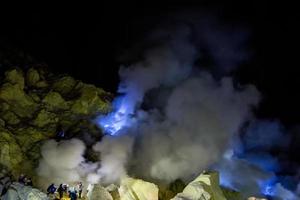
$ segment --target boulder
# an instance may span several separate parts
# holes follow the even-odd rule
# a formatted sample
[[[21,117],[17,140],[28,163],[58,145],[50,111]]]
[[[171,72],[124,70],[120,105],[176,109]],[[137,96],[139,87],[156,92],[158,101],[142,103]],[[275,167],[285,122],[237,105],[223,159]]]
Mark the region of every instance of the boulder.
[[[113,198],[113,200],[120,200],[120,195],[118,189],[118,187],[116,185],[112,184],[108,186],[105,188],[109,193],[110,193]]]
[[[35,110],[39,107],[37,105],[30,96],[26,94],[22,88],[18,85],[16,84],[14,85],[10,83],[4,83],[0,89],[0,102],[1,100],[5,102],[9,105],[9,109],[13,112],[20,117],[25,117],[30,118]]]
[[[165,185],[161,185],[159,188],[159,199],[162,200],[168,200],[172,199],[175,195],[183,191],[183,190],[186,186],[186,184],[180,179],[178,179],[172,182],[167,186]]]
[[[122,179],[121,182],[119,190],[120,198],[122,200],[158,200],[158,186],[152,183],[144,181],[140,179],[136,179],[127,177]]]
[[[6,193],[1,199],[6,200],[49,200],[46,194],[37,189],[33,188],[29,186],[25,186],[19,183],[15,183],[11,184]]]
[[[14,85],[17,85],[22,90],[24,89],[25,81],[23,76],[23,72],[21,70],[17,69],[13,69],[11,70],[10,70],[6,72],[5,73],[5,82],[8,82]]]
[[[59,120],[58,116],[54,113],[48,111],[44,109],[41,109],[38,113],[36,117],[33,121],[33,125],[37,127],[42,128],[51,124],[56,124],[60,121]]]
[[[72,108],[71,106],[71,111],[76,114],[82,115],[86,115],[90,113],[107,113],[110,108],[109,104],[104,100],[106,99],[101,98],[103,94],[102,93],[100,89],[95,87],[95,86],[88,84],[79,84],[81,85],[75,88],[78,89],[79,93],[79,98],[73,101]]]
[[[60,80],[55,81],[52,87],[54,91],[61,93],[62,95],[66,95],[72,92],[73,92],[73,90],[77,82],[76,80],[69,76],[65,76],[59,79]]]
[[[224,195],[227,198],[225,199],[232,200],[244,200],[244,199],[241,193],[231,189],[222,187],[222,191]]]
[[[219,174],[216,172],[211,172],[207,173],[205,172],[201,174],[194,180],[185,187],[182,193],[177,194],[172,200],[226,200],[226,198],[223,193],[222,190],[219,185]]]
[[[4,195],[11,184],[12,182],[11,176],[9,174],[5,169],[2,169],[0,172],[0,196]],[[0,166],[0,170],[2,168],[4,168]]]
[[[8,169],[12,171],[16,171],[16,173],[19,171],[20,165],[23,159],[23,155],[24,157],[22,150],[17,142],[17,141],[13,135],[10,132],[3,130],[0,129],[0,161],[1,165]]]
[[[19,117],[14,113],[8,110],[7,111],[3,111],[1,114],[2,118],[7,124],[11,125],[15,125],[19,123],[20,121]]]
[[[40,79],[40,77],[39,72],[35,69],[33,68],[31,68],[27,71],[26,76],[26,82],[28,86],[35,86]]]
[[[87,198],[89,200],[114,200],[110,193],[103,187],[99,184],[92,184],[94,185],[90,185],[88,189]]]
[[[59,93],[55,92],[49,92],[44,98],[42,101],[45,105],[45,107],[49,110],[55,111],[56,110],[65,110],[69,108],[68,104],[67,103]]]

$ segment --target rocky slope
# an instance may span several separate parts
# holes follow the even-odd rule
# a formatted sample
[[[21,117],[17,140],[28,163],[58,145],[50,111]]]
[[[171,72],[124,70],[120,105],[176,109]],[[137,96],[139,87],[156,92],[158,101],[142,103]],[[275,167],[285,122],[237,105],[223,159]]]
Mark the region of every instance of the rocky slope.
[[[103,90],[92,85],[83,83],[69,76],[56,76],[48,72],[42,68],[31,68],[26,71],[15,68],[6,71],[4,76],[1,80],[0,91],[0,168],[8,170],[15,178],[22,172],[31,176],[34,169],[40,156],[40,143],[49,138],[55,138],[59,131],[65,131],[65,137],[78,137],[86,141],[87,144],[92,144],[94,140],[98,140],[101,135],[100,130],[91,123],[91,118],[100,113],[107,113],[110,109],[110,101],[111,95]]]

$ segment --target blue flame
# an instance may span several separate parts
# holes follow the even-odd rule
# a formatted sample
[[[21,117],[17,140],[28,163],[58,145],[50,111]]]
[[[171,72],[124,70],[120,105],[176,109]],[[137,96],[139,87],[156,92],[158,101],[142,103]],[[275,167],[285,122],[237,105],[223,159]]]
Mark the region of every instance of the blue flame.
[[[274,178],[270,178],[272,179],[266,181],[262,181],[258,180],[258,181],[260,188],[262,194],[268,196],[274,196],[275,194],[275,187],[277,182],[276,178],[272,177]]]
[[[110,113],[104,116],[102,115],[100,116],[96,119],[96,123],[103,129],[104,133],[114,136],[119,135],[121,130],[126,127],[130,126],[132,122],[132,110],[130,106],[127,102],[125,97],[121,96],[114,100],[113,105],[113,111]]]

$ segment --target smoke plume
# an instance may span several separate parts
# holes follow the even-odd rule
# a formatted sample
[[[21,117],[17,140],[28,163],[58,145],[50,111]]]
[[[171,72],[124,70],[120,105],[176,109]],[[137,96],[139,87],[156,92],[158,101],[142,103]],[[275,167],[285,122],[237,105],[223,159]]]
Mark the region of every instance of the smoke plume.
[[[41,150],[42,157],[40,161],[37,169],[37,173],[39,176],[39,185],[45,189],[51,183],[57,183],[55,184],[64,183],[69,183],[77,181],[81,179],[80,171],[79,168],[80,164],[84,161],[83,155],[85,150],[85,146],[83,142],[77,139],[70,139],[72,140],[67,140],[59,142],[52,140],[47,141],[42,147]]]
[[[92,163],[83,160],[83,155],[85,148],[84,143],[76,139],[62,142],[47,141],[42,148],[42,157],[38,170],[41,179],[50,182],[72,182],[78,179],[93,183],[99,182],[103,184],[118,183],[122,177],[129,175],[143,178],[147,180],[167,183],[179,178],[185,181],[190,180],[206,169],[218,169],[221,174],[221,183],[225,186],[238,190],[249,196],[260,194],[275,196],[280,198],[284,195],[289,195],[292,199],[297,197],[279,181],[276,173],[280,170],[279,160],[269,152],[275,149],[284,149],[288,146],[290,141],[279,122],[262,121],[256,120],[252,111],[259,103],[261,96],[254,85],[248,85],[238,86],[229,73],[238,67],[240,63],[249,57],[243,46],[249,34],[236,28],[232,29],[219,25],[214,19],[206,20],[200,20],[194,16],[190,16],[187,21],[180,20],[173,26],[165,26],[147,36],[146,43],[147,49],[138,49],[139,55],[129,55],[129,64],[121,67],[119,73],[121,81],[118,91],[119,95],[113,103],[114,111],[105,116],[99,116],[95,121],[103,130],[106,134],[101,141],[96,142],[93,149],[100,153],[100,162]],[[211,68],[204,66],[202,60],[206,55],[212,59]],[[177,16],[174,20],[183,19]],[[135,56],[141,59],[131,59]]]
[[[123,145],[123,139],[118,135],[126,135],[133,140],[132,150],[126,152],[133,152],[127,157],[132,159],[126,161],[128,174],[151,180],[169,182],[179,178],[187,181],[220,159],[232,136],[237,133],[244,122],[251,118],[252,107],[258,104],[260,97],[259,93],[254,86],[250,85],[239,88],[235,87],[233,81],[230,77],[224,77],[217,79],[209,72],[201,69],[196,63],[202,56],[199,44],[206,39],[205,35],[195,35],[200,28],[181,23],[177,26],[169,27],[156,31],[148,38],[153,45],[149,48],[144,50],[140,60],[120,69],[120,76],[121,80],[119,91],[123,95],[118,98],[115,109],[109,116],[102,116],[98,121],[102,128],[109,134],[115,136],[115,140],[119,140],[119,145]],[[205,23],[200,25],[205,30],[213,25]],[[118,148],[113,141],[109,147]],[[223,57],[219,54],[213,57],[217,59]],[[239,64],[231,62],[232,66]],[[210,43],[206,42],[206,47]],[[226,49],[231,47],[222,47]]]

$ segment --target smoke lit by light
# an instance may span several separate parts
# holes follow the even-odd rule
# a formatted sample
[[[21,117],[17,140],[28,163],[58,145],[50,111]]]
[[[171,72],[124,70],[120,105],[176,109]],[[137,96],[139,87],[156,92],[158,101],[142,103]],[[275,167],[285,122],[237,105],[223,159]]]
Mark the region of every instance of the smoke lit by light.
[[[104,133],[114,136],[119,134],[121,130],[125,127],[129,126],[132,122],[131,115],[132,117],[132,115],[129,110],[127,102],[125,97],[120,97],[114,101],[113,105],[114,109],[113,112],[112,112],[107,115],[98,117],[96,121],[99,126],[103,129]]]

